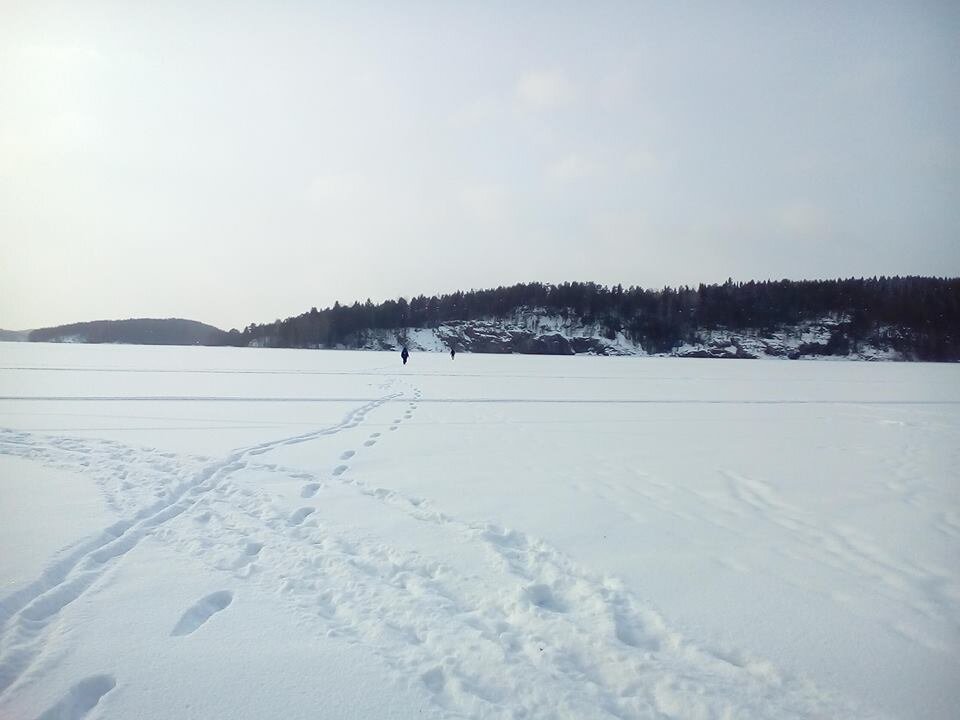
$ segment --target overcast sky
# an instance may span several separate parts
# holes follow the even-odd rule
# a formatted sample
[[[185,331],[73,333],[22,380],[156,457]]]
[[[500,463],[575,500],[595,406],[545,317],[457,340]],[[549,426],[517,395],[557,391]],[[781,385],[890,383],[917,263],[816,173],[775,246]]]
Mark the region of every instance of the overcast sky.
[[[12,2],[0,0],[0,328],[23,329],[84,320],[129,317],[186,317],[229,328],[301,313],[313,306],[530,281],[588,280],[650,287],[726,280],[905,274],[960,275],[960,4],[953,2],[545,3],[441,2]]]

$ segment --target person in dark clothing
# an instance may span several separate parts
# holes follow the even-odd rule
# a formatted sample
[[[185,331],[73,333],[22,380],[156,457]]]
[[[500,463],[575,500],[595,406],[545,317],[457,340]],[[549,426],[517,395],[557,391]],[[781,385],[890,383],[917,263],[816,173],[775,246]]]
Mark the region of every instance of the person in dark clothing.
[[[404,365],[406,365],[409,355],[409,354],[408,350],[406,346],[403,346],[401,354],[401,357]]]
[[[450,352],[451,359],[454,359],[455,357],[456,351],[454,347],[452,346],[451,345]]]

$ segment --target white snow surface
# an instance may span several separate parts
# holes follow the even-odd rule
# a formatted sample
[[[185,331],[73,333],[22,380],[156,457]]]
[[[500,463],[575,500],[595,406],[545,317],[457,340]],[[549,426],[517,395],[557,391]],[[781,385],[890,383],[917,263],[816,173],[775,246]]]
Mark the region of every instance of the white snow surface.
[[[960,688],[960,366],[915,363],[720,363],[710,360],[414,353],[405,368],[396,353],[0,343],[0,718],[777,718],[956,717]]]

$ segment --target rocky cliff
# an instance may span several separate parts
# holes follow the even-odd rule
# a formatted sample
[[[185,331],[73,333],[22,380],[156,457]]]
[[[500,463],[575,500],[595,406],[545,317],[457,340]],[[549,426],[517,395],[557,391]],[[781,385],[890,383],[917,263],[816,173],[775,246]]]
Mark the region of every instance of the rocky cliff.
[[[573,355],[578,354],[607,355],[643,355],[735,359],[782,358],[789,359],[833,357],[864,360],[906,360],[910,358],[892,348],[890,338],[896,336],[895,329],[877,332],[868,340],[854,338],[847,323],[840,319],[827,318],[770,331],[754,330],[705,330],[698,332],[688,341],[665,352],[659,352],[631,340],[621,332],[613,333],[602,327],[556,316],[522,314],[506,320],[480,320],[444,323],[435,328],[406,328],[395,331],[373,330],[362,333],[358,340],[358,346],[365,349],[394,350],[405,344],[413,351],[448,351],[451,347],[461,352]]]

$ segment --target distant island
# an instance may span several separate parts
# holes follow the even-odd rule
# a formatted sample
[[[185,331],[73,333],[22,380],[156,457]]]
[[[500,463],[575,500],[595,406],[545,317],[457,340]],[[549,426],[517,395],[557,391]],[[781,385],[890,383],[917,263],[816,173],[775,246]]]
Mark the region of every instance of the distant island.
[[[550,354],[645,355],[728,358],[784,357],[792,359],[829,356],[869,360],[960,361],[960,278],[882,277],[839,280],[739,282],[655,290],[580,282],[557,284],[533,283],[374,303],[370,300],[331,307],[227,332],[206,324],[180,319],[140,319],[89,322],[0,335],[0,339],[42,342],[125,343],[339,349],[397,349],[404,344],[412,350]]]
[[[159,345],[223,345],[227,334],[214,326],[191,320],[175,319],[135,319],[90,321],[29,331],[25,339],[31,342],[84,343],[109,343]]]
[[[29,338],[30,331],[12,331],[0,329],[0,341],[12,342],[27,341]]]

